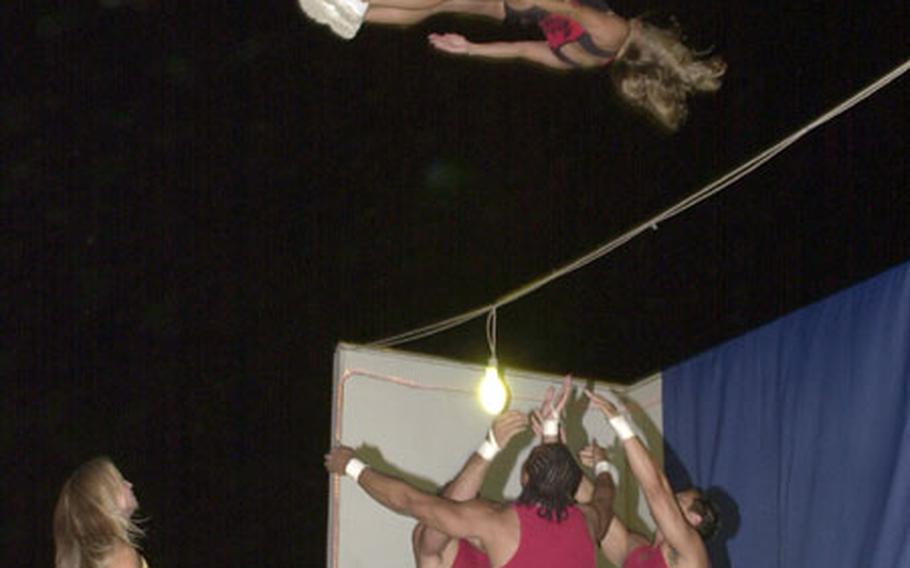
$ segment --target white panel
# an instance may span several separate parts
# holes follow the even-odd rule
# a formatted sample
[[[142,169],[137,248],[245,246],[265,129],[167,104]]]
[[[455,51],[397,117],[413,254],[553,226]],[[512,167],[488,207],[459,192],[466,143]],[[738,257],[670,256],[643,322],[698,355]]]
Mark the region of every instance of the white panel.
[[[362,459],[379,470],[399,476],[431,492],[452,478],[484,438],[492,418],[481,410],[475,392],[483,373],[483,367],[397,351],[340,345],[336,351],[333,403],[333,439],[355,448]],[[380,507],[347,477],[331,485],[328,555],[329,568],[396,567],[412,565],[410,534],[415,522]],[[520,490],[517,463],[524,461],[533,440],[530,432],[511,443],[512,450],[501,453],[491,468],[482,492],[485,497],[500,500],[515,498]],[[614,435],[598,412],[584,412],[583,381],[576,378],[576,399],[567,409],[566,425],[570,448],[579,449],[591,434],[603,444],[612,442]],[[511,408],[528,411],[537,406],[548,385],[559,386],[562,378],[558,376],[505,369],[505,376],[512,392]],[[657,432],[660,428],[660,386],[657,380],[627,391],[648,413]]]

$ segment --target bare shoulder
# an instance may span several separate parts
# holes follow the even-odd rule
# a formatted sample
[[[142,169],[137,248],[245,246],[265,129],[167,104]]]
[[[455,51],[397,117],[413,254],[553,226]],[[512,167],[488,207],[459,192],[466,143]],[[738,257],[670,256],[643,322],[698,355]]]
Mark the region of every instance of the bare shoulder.
[[[519,515],[512,503],[498,503],[488,502],[492,514],[488,517],[491,521],[487,526],[485,533],[479,538],[493,566],[505,564],[514,554],[519,544],[521,532]]]
[[[456,502],[443,499],[444,506],[440,510],[440,514],[457,519],[461,529],[458,533],[439,529],[453,536],[467,537],[480,536],[484,533],[495,532],[497,526],[501,526],[504,521],[503,517],[509,514],[510,507],[499,503],[479,498],[466,501]]]
[[[484,542],[494,535],[501,536],[505,533],[509,533],[517,529],[519,523],[517,513],[511,503],[502,503],[481,499],[477,499],[464,504],[470,504],[472,508],[471,519],[478,534],[478,538]]]
[[[117,545],[111,555],[107,564],[108,568],[140,568],[142,564],[139,554],[133,547],[124,543]]]
[[[492,501],[482,498],[479,498],[468,501],[464,501],[459,504],[469,507],[474,511],[485,516],[499,516],[509,514],[512,508],[511,504]]]

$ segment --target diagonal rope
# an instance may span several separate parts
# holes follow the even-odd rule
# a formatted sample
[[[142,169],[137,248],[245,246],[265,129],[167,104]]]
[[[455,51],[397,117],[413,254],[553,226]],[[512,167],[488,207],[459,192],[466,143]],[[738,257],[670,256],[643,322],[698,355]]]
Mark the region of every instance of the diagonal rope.
[[[759,168],[813,130],[850,109],[910,70],[910,58],[880,78],[798,130],[698,191],[616,238],[546,275],[502,296],[490,304],[476,308],[462,314],[409,331],[372,342],[370,346],[392,346],[421,339],[461,325],[530,294],[560,278],[584,267],[617,249],[648,230],[656,230],[659,224],[674,217],[717,194]]]

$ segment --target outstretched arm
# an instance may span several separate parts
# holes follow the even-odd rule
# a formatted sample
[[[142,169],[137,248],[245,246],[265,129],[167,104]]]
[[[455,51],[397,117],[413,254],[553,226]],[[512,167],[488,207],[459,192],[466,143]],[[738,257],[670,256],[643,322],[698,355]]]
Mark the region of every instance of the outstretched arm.
[[[610,515],[606,531],[598,541],[601,548],[608,560],[615,565],[620,566],[624,562],[628,546],[629,532],[613,511],[613,504],[615,500],[615,487],[618,483],[619,473],[615,466],[609,462],[606,450],[597,443],[596,439],[592,439],[592,443],[578,452],[579,461],[585,466],[594,470],[595,477],[605,472],[612,478],[613,492],[609,495]],[[595,486],[586,475],[582,480],[576,495],[576,500],[583,503],[592,500],[595,496]]]
[[[518,410],[511,410],[498,415],[493,421],[487,439],[478,451],[474,452],[456,477],[446,488],[443,492],[444,497],[457,501],[462,501],[472,499],[476,497],[484,481],[484,477],[495,454],[509,444],[513,438],[528,427],[528,418]],[[490,448],[492,443],[493,452],[483,456],[480,452],[488,452],[483,448]]]
[[[586,506],[582,506],[583,511],[587,510],[588,527],[595,542],[600,542],[606,534],[613,517],[613,499],[616,495],[616,487],[613,483],[613,479],[608,469],[601,469],[594,480],[594,490],[591,494],[591,500]]]
[[[639,483],[655,522],[669,544],[681,557],[698,561],[707,561],[707,554],[700,536],[685,518],[679,506],[668,480],[643,444],[631,429],[626,419],[609,400],[586,389],[587,394],[594,405],[602,411],[622,441],[632,473]]]
[[[563,379],[560,389],[557,393],[552,386],[548,387],[540,406],[530,412],[531,425],[535,434],[540,440],[541,444],[566,442],[565,433],[562,427],[562,413],[573,389],[572,382],[572,375],[568,374]]]
[[[455,538],[478,537],[483,543],[487,541],[486,535],[491,533],[489,519],[496,512],[492,504],[477,500],[462,502],[456,502],[421,491],[402,480],[379,472],[354,459],[354,451],[349,447],[338,446],[325,455],[325,467],[331,474],[349,474],[372,498],[385,507],[400,514],[412,517],[431,527]]]
[[[477,452],[473,453],[457,476],[447,485],[442,494],[445,498],[457,501],[464,501],[475,498],[479,492],[492,459],[500,449],[506,447],[515,436],[527,428],[528,418],[519,411],[512,410],[495,417],[487,439]],[[415,534],[415,553],[425,556],[440,555],[451,538],[450,536],[425,525],[418,525]]]
[[[431,34],[428,38],[433,47],[441,51],[458,55],[476,56],[488,59],[517,59],[539,64],[554,69],[564,70],[572,68],[555,56],[545,41],[528,41],[475,43],[470,41],[458,34],[446,33],[448,34]]]
[[[605,534],[599,543],[602,552],[613,565],[621,566],[630,550],[636,546],[647,543],[643,537],[629,531],[625,525],[614,513]],[[579,461],[584,465],[595,470],[595,473],[601,470],[609,470],[614,482],[614,486],[618,484],[619,474],[614,465],[609,462],[606,450],[598,445],[596,439],[579,452]],[[584,477],[576,494],[576,501],[583,503],[589,501],[595,488],[588,477]]]

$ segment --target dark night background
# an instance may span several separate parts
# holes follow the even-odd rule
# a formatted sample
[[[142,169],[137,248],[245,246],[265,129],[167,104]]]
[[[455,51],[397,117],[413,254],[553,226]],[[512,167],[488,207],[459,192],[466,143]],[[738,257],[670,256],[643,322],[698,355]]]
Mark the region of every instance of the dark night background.
[[[441,16],[411,30],[368,28],[347,44],[306,20],[293,1],[235,2],[116,0],[57,2],[3,2],[0,193],[2,269],[2,494],[0,566],[51,566],[51,514],[58,490],[75,465],[99,453],[109,454],[132,482],[149,519],[145,553],[152,566],[325,566],[327,479],[321,461],[328,444],[333,350],[337,341],[368,342],[483,305],[624,232],[746,160],[888,71],[909,56],[907,0],[727,2],[669,0],[613,2],[620,14],[676,15],[695,46],[714,47],[730,64],[722,92],[694,102],[689,124],[667,137],[618,102],[605,73],[554,74],[520,65],[478,63],[436,54],[425,45],[427,31],[461,31],[478,40],[518,36],[494,24]],[[505,366],[631,382],[910,258],[907,144],[910,79],[904,77],[839,119],[824,126],[743,182],[594,264],[499,312],[499,356]],[[480,363],[487,358],[482,319],[404,348]]]

